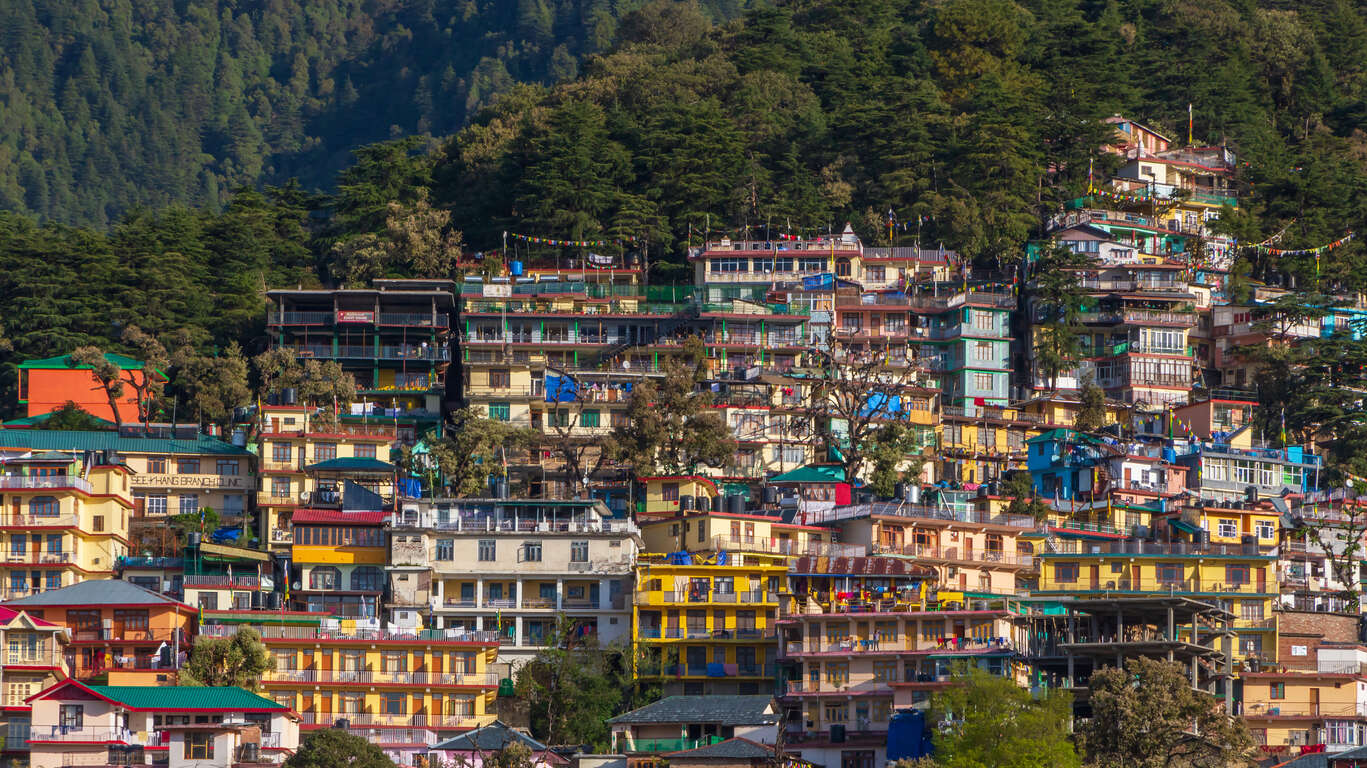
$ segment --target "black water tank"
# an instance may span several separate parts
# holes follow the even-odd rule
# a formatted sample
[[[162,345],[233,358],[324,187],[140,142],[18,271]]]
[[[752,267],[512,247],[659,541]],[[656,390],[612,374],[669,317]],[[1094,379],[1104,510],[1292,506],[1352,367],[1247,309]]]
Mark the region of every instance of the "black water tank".
[[[340,718],[335,720],[332,726],[333,728],[345,730],[350,728],[350,722],[348,718]]]
[[[846,728],[845,724],[832,724],[830,727],[830,743],[844,743],[846,740]]]
[[[1245,487],[1245,503],[1254,504],[1258,501],[1258,491],[1257,487],[1253,485],[1250,485]]]
[[[742,495],[736,494],[727,496],[727,505],[726,509],[728,514],[736,515],[745,513],[746,509],[746,498]]]
[[[763,500],[765,507],[777,506],[779,498],[778,488],[774,486],[769,486],[765,485],[763,491]]]
[[[711,511],[715,513],[719,513],[723,511],[724,498],[721,496],[715,496],[711,498]]]
[[[284,388],[281,392],[280,400],[282,405],[291,406],[295,405],[297,401],[297,390],[294,388]]]
[[[694,496],[690,495],[681,495],[679,498],[679,505],[680,511],[686,512],[690,512],[694,510]]]

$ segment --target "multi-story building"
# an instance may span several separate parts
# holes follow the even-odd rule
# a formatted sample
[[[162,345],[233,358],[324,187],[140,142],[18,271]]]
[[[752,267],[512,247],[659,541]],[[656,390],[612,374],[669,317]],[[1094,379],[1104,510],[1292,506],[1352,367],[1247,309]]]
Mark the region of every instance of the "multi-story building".
[[[629,519],[614,518],[601,500],[437,499],[405,502],[390,523],[389,604],[395,625],[495,633],[502,639],[498,661],[515,668],[558,639],[560,629],[570,629],[576,638],[593,638],[601,647],[630,641],[632,568],[641,546],[641,533]]]
[[[644,555],[636,562],[636,585],[632,626],[637,650],[635,675],[639,684],[660,684],[667,695],[755,694],[772,692],[776,657],[776,624],[783,601],[787,599],[786,565],[773,563],[774,557],[739,553],[704,555],[681,553]]]
[[[65,647],[71,635],[61,625],[32,616],[21,610],[0,607],[0,648],[5,649],[0,668],[0,683],[3,687],[3,732],[5,739],[0,745],[0,765],[4,768],[23,768],[29,764],[28,745],[31,720],[31,696],[66,678]]]
[[[1312,665],[1309,669],[1299,664],[1297,668],[1275,667],[1242,673],[1242,704],[1240,712],[1258,744],[1274,754],[1288,754],[1297,749],[1314,745],[1324,752],[1338,753],[1364,746],[1367,742],[1367,648],[1357,644],[1341,645],[1318,644],[1302,648]]]
[[[325,290],[268,290],[267,326],[273,346],[291,349],[303,360],[335,361],[356,378],[359,398],[342,417],[344,421],[378,419],[397,427],[400,437],[411,441],[428,428],[439,427],[445,396],[445,373],[450,360],[449,327],[455,304],[455,283],[449,280],[382,279],[373,281],[373,288]]]
[[[115,684],[169,684],[175,682],[175,673],[190,645],[196,614],[194,607],[119,579],[87,581],[5,602],[5,606],[62,627],[71,635],[65,650],[67,668],[72,677],[83,680],[100,680]]]
[[[12,464],[40,456],[64,455],[69,460],[88,455],[105,456],[110,463],[119,463],[128,468],[126,496],[131,496],[133,507],[132,520],[123,532],[134,550],[176,554],[175,532],[164,525],[167,517],[182,513],[196,514],[206,507],[214,510],[225,525],[240,524],[249,510],[256,487],[255,457],[243,447],[198,432],[194,427],[183,429],[153,427],[158,436],[135,436],[121,431],[63,431],[32,429],[0,429],[0,459]]]
[[[382,510],[350,511],[330,509],[299,509],[294,512],[291,577],[293,581],[287,593],[292,609],[353,619],[378,619],[381,615],[382,598],[387,585],[384,567],[389,559],[388,534],[384,526],[390,514]]]
[[[297,509],[378,509],[395,497],[396,468],[387,461],[398,434],[393,423],[380,419],[357,423],[343,423],[308,406],[266,406],[261,409],[259,443],[261,486],[257,496],[259,537],[271,550],[286,551],[293,540],[292,518]]]
[[[1209,544],[1198,539],[1194,541],[1158,541],[1127,539],[1106,543],[1061,540],[1050,550],[1038,552],[1039,582],[1032,596],[1114,601],[1123,606],[1126,599],[1162,596],[1181,597],[1223,609],[1231,615],[1230,629],[1238,641],[1232,652],[1236,661],[1248,658],[1275,660],[1277,655],[1274,607],[1279,598],[1276,570],[1277,555],[1255,544]],[[1190,629],[1184,626],[1178,633],[1187,644],[1205,644],[1205,637],[1190,638]]]
[[[939,605],[933,595],[926,606],[915,589],[864,603],[857,609],[846,607],[805,607],[780,621],[782,661],[793,667],[783,695],[787,726],[786,747],[808,761],[824,765],[850,765],[847,756],[853,751],[872,751],[872,759],[858,764],[875,766],[885,763],[889,724],[895,712],[913,707],[928,709],[931,693],[952,684],[965,664],[1024,683],[1027,668],[1017,660],[1016,615],[1006,600],[976,601],[966,607],[955,595],[955,602]]]
[[[299,739],[298,716],[286,706],[238,687],[212,687],[95,685],[69,679],[32,696],[31,765],[35,768],[58,768],[75,765],[108,766],[166,766],[170,768],[233,768],[250,765],[278,765],[297,750]]]
[[[978,597],[991,597],[1016,593],[1021,577],[1034,568],[1033,549],[1018,538],[1037,527],[1036,521],[1028,516],[978,510],[964,502],[944,502],[928,505],[893,502],[869,503],[838,507],[813,518],[812,522],[838,530],[840,542],[863,547],[873,554],[909,559],[917,564],[932,567],[941,590],[955,590]]]
[[[376,744],[404,764],[412,764],[412,757],[447,737],[491,722],[500,677],[490,671],[499,650],[496,633],[453,630],[410,631],[379,628],[378,621],[335,619],[321,613],[222,611],[207,614],[200,634],[210,637],[231,637],[241,626],[250,626],[260,633],[275,662],[275,669],[263,675],[264,691],[275,702],[299,713],[303,730],[342,726]]]
[[[90,579],[111,579],[117,559],[127,553],[130,520],[135,510],[130,490],[130,470],[114,455],[106,452],[74,453],[41,450],[7,462],[6,474],[0,478],[4,512],[0,512],[0,537],[4,553],[0,568],[5,573],[0,591],[9,599],[61,588]]]
[[[1258,445],[1251,440],[1251,428],[1245,426],[1233,434],[1227,441],[1190,443],[1176,459],[1179,464],[1187,467],[1187,486],[1204,500],[1220,502],[1251,501],[1313,491],[1319,486],[1322,467],[1322,458],[1298,446],[1277,447]]]

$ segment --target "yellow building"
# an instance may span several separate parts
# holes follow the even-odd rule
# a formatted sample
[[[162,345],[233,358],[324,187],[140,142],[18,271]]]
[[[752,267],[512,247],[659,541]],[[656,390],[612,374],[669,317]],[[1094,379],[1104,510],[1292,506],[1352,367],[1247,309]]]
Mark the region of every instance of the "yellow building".
[[[1302,747],[1320,744],[1325,752],[1334,753],[1361,747],[1367,737],[1367,676],[1364,672],[1367,649],[1360,645],[1343,643],[1310,644],[1298,648],[1303,655],[1295,659],[1299,665],[1308,660],[1311,668],[1289,669],[1282,667],[1245,672],[1242,676],[1242,700],[1240,712],[1255,740],[1267,754],[1292,756]]]
[[[201,634],[212,637],[231,637],[240,626],[248,625],[260,632],[275,661],[275,669],[263,677],[266,695],[300,713],[302,729],[327,728],[345,719],[350,730],[390,750],[421,752],[439,739],[494,721],[493,706],[500,680],[488,670],[498,653],[498,638],[495,632],[440,631],[400,632],[360,628],[360,622],[320,618],[317,614],[296,612],[233,612],[206,612]]]
[[[1232,625],[1238,641],[1234,653],[1235,661],[1251,658],[1275,661],[1277,652],[1276,623],[1273,611],[1279,592],[1276,574],[1276,555],[1260,553],[1257,548],[1190,542],[1160,542],[1137,540],[1107,542],[1060,540],[1052,550],[1038,553],[1039,581],[1035,596],[1122,599],[1129,597],[1173,596],[1189,598],[1222,607],[1234,615]],[[1190,642],[1203,642],[1202,638],[1186,640]]]
[[[383,527],[390,514],[383,511],[347,512],[324,509],[299,509],[294,514],[291,587],[288,593],[292,608],[319,614],[355,619],[377,620],[380,615],[380,603],[387,581],[384,569],[388,555],[388,535]]]
[[[713,556],[678,553],[671,555],[642,555],[637,562],[632,628],[635,647],[636,678],[639,684],[660,684],[669,694],[756,694],[772,691],[777,647],[775,630],[782,601],[787,598],[786,567],[751,555],[729,553]]]
[[[642,477],[637,480],[642,489],[642,501],[638,503],[637,515],[653,516],[674,514],[682,512],[710,510],[715,500],[723,494],[714,480],[696,475]]]
[[[112,578],[116,561],[128,552],[128,532],[134,506],[130,491],[130,470],[105,453],[74,454],[48,451],[9,461],[0,482],[4,511],[0,515],[0,541],[4,557],[0,561],[5,599],[13,599],[71,585],[86,580]]]
[[[387,499],[393,499],[394,467],[388,463],[391,448],[399,436],[393,424],[380,420],[370,423],[339,423],[328,414],[319,414],[306,407],[266,405],[261,410],[259,441],[261,486],[257,496],[260,540],[274,550],[287,549],[292,541],[291,519],[296,508],[339,508],[344,482],[351,481]]]
[[[4,649],[0,671],[0,683],[3,687],[3,725],[5,736],[4,750],[0,757],[0,768],[24,768],[29,764],[27,743],[31,722],[31,706],[29,698],[68,676],[68,670],[64,658],[64,650],[71,634],[61,625],[34,617],[22,610],[0,607],[0,648]]]
[[[863,547],[834,543],[834,533],[831,529],[788,522],[777,516],[754,513],[697,511],[677,513],[673,515],[638,515],[646,552],[685,552],[700,553],[734,552],[759,557],[770,556],[775,564],[783,564],[787,558],[806,555],[823,556],[862,556],[866,553]]]

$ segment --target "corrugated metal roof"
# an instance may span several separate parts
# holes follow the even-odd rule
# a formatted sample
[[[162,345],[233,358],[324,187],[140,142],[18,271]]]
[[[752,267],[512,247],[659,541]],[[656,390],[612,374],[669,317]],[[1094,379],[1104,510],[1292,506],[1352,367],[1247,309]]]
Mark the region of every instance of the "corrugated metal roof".
[[[97,694],[118,702],[132,709],[147,710],[209,710],[242,711],[260,710],[287,711],[287,707],[272,700],[237,687],[159,686],[108,686],[92,685],[87,687]]]
[[[773,747],[741,737],[734,737],[717,743],[697,748],[666,753],[660,756],[667,758],[698,759],[721,759],[744,760],[766,759],[774,757],[775,751]]]
[[[307,471],[351,471],[358,472],[391,473],[398,469],[392,464],[372,458],[358,457],[341,457],[327,460],[306,466]]]
[[[72,362],[71,355],[67,354],[43,359],[26,360],[17,366],[21,369],[78,369],[90,370],[90,365],[76,365]],[[145,364],[141,361],[122,355],[114,353],[105,353],[103,358],[123,369],[141,370]]]
[[[772,484],[779,483],[845,483],[845,472],[842,467],[827,465],[808,465],[773,477],[768,482]]]
[[[773,698],[766,695],[696,695],[692,696],[671,696],[654,703],[610,719],[609,724],[681,724],[700,723],[728,725],[752,725],[778,723],[778,715],[772,711]]]
[[[520,742],[536,752],[544,751],[547,746],[499,721],[490,724],[459,735],[434,745],[430,749],[436,751],[496,751],[502,749],[511,743]]]
[[[243,456],[251,455],[245,448],[234,446],[221,440],[201,434],[194,438],[124,437],[113,431],[77,431],[18,429],[0,429],[0,448],[22,448],[35,451],[112,450],[133,453],[184,454],[205,454]]]
[[[317,509],[297,509],[292,516],[293,524],[308,523],[370,524],[382,524],[388,517],[390,513],[383,511],[356,511],[350,512],[344,511]]]
[[[5,607],[22,609],[32,607],[94,606],[105,605],[167,605],[190,609],[191,607],[165,596],[120,579],[105,579],[85,581],[69,586],[7,601]]]

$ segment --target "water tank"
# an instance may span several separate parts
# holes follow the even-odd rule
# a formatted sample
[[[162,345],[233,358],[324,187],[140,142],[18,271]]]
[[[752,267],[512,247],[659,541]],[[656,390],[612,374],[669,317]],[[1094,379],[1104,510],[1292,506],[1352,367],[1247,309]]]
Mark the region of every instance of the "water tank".
[[[260,744],[248,742],[241,745],[241,762],[248,763],[255,763],[260,761]]]
[[[895,484],[894,489],[894,498],[901,499],[905,498],[907,484],[900,482]]]
[[[1249,504],[1256,504],[1258,500],[1258,491],[1257,487],[1253,485],[1250,485],[1245,487],[1245,502]]]
[[[233,432],[231,438],[231,442],[234,447],[245,448],[247,444],[247,435],[246,430],[238,429]]]
[[[723,511],[723,506],[724,500],[722,496],[711,497],[711,511],[715,513],[719,513]]]
[[[845,724],[835,723],[830,726],[830,743],[844,743],[846,740],[846,728]]]
[[[679,498],[679,510],[685,512],[690,512],[694,510],[694,496],[690,495],[681,495]]]
[[[284,388],[281,392],[280,399],[282,405],[289,406],[295,405],[297,401],[297,390],[294,388]]]
[[[913,504],[919,504],[922,490],[920,485],[915,483],[907,484],[903,498],[907,502]]]
[[[523,273],[523,263],[520,261],[511,261],[509,264],[509,271],[512,276],[521,276]]]
[[[348,718],[339,718],[334,721],[332,727],[335,728],[344,730],[350,728],[350,722]]]
[[[200,532],[196,531],[187,532],[186,539],[186,548],[195,548],[200,546],[202,536]]]
[[[744,514],[746,510],[746,501],[744,495],[735,494],[726,497],[726,510],[728,514],[735,515]]]
[[[763,502],[765,507],[777,506],[779,497],[777,486],[765,486],[763,489]]]

